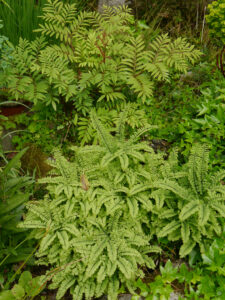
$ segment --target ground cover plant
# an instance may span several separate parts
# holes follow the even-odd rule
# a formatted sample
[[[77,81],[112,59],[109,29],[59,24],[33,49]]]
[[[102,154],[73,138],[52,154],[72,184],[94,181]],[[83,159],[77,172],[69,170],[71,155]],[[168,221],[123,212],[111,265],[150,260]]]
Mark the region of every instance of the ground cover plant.
[[[0,300],[12,300],[21,299],[32,298],[39,294],[42,288],[39,282],[40,278],[41,277],[38,277],[32,278],[32,274],[28,271],[24,271],[20,276],[18,282],[11,288],[13,289],[3,291],[0,295]]]
[[[186,161],[190,153],[190,150],[195,143],[199,142],[207,144],[210,149],[210,168],[214,168],[218,170],[224,166],[224,102],[223,91],[225,82],[223,77],[220,72],[215,70],[212,66],[205,62],[197,66],[185,77],[175,77],[172,83],[159,86],[158,90],[155,94],[150,109],[147,114],[152,124],[158,126],[158,130],[155,130],[152,134],[152,138],[156,141],[164,141],[171,146],[180,148],[184,161]]]
[[[155,267],[152,258],[145,254],[161,250],[155,246],[147,246],[154,234],[160,238],[165,237],[173,241],[182,239],[183,243],[180,249],[180,257],[188,256],[198,242],[202,253],[210,240],[216,235],[220,236],[223,230],[221,220],[225,214],[224,198],[225,190],[220,181],[225,176],[223,171],[209,177],[207,173],[208,153],[206,147],[197,145],[193,148],[187,165],[180,169],[177,163],[177,158],[174,152],[165,163],[162,155],[156,154],[145,142],[137,143],[136,140],[143,131],[124,141],[123,114],[121,114],[121,122],[116,137],[111,136],[98,120],[95,113],[92,113],[92,120],[101,140],[100,146],[88,146],[81,148],[75,148],[75,162],[68,162],[57,150],[55,154],[55,161],[52,165],[58,170],[53,177],[49,177],[39,180],[40,183],[48,183],[49,194],[42,201],[30,203],[28,207],[29,214],[21,226],[27,228],[34,228],[38,229],[36,237],[41,240],[38,256],[40,264],[51,264],[55,270],[59,269],[52,279],[51,288],[58,288],[57,300],[61,298],[69,287],[74,299],[82,299],[83,293],[86,299],[106,293],[110,299],[116,299],[121,283],[132,292],[135,288],[132,283],[136,276],[143,276],[142,271],[137,268],[137,259],[139,264],[147,265],[150,269]],[[151,226],[149,230],[149,218]]]
[[[216,78],[209,81],[210,82],[205,82],[200,89],[202,95],[198,98],[198,102],[195,105],[193,112],[188,116],[182,116],[183,121],[178,127],[179,134],[181,134],[183,141],[183,145],[186,149],[187,154],[189,146],[198,140],[209,145],[211,149],[210,158],[210,162],[215,168],[224,167],[224,121],[224,97],[223,93],[224,89],[224,78],[219,74],[213,77]],[[184,141],[186,142],[184,145]]]
[[[171,292],[179,295],[179,299],[215,299],[223,300],[225,293],[224,284],[225,280],[224,275],[224,237],[215,240],[211,246],[207,248],[206,252],[202,257],[203,261],[196,264],[194,268],[184,263],[176,267],[169,259],[164,266],[160,265],[160,273],[154,279],[154,281],[146,283],[139,279],[136,281],[135,285],[139,290],[139,294],[133,295],[132,300],[139,300],[140,296],[144,296],[146,300],[158,299],[170,299]],[[182,287],[175,283],[183,284],[183,287]]]

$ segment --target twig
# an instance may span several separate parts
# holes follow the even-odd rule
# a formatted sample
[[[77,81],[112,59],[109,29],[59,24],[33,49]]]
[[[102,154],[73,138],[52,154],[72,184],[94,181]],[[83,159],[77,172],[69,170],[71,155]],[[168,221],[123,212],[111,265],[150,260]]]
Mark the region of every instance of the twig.
[[[201,38],[201,44],[203,40],[203,36],[205,24],[205,18],[206,10],[207,6],[205,4],[204,11],[204,15],[202,27]]]

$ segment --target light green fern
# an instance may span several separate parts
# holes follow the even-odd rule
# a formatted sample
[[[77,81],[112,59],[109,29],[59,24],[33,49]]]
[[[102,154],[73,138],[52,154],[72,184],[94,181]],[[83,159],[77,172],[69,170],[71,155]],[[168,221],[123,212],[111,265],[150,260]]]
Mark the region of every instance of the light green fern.
[[[93,125],[99,136],[99,145],[72,148],[74,152],[74,162],[69,162],[63,157],[59,150],[55,151],[54,159],[51,163],[53,169],[51,176],[39,180],[40,184],[47,184],[48,193],[42,201],[32,201],[27,205],[28,213],[21,227],[35,229],[36,238],[40,240],[40,245],[37,255],[39,264],[49,265],[53,268],[46,273],[46,280],[52,280],[50,288],[58,288],[57,299],[61,299],[69,288],[75,300],[90,299],[107,293],[109,299],[116,300],[122,282],[132,293],[134,288],[132,284],[137,276],[144,276],[140,266],[146,266],[154,269],[154,260],[150,253],[158,253],[160,250],[158,246],[150,246],[151,234],[146,233],[144,227],[148,220],[148,214],[153,206],[149,198],[153,185],[142,176],[143,169],[147,174],[155,174],[155,168],[151,168],[150,161],[153,166],[157,166],[163,163],[163,156],[157,155],[145,142],[137,143],[138,137],[150,128],[141,129],[129,139],[125,139],[123,132],[123,123],[126,119],[124,112],[118,121],[118,130],[115,135],[110,134],[98,119],[96,113],[92,110],[91,117]]]
[[[225,188],[221,183],[221,179],[225,177],[225,173],[221,172],[214,174],[208,173],[209,152],[207,146],[196,144],[192,148],[188,163],[180,169],[175,164],[171,165],[171,158],[169,164],[166,163],[162,168],[167,170],[163,172],[165,179],[157,181],[154,185],[158,190],[152,193],[152,199],[155,200],[153,212],[157,215],[153,223],[153,227],[155,226],[157,237],[163,237],[167,236],[171,240],[182,240],[183,244],[180,250],[180,255],[183,257],[190,253],[197,243],[203,251],[206,242],[222,232],[222,225],[219,220],[225,217]],[[160,196],[163,200],[163,205],[158,206]],[[173,157],[172,161],[176,162]]]

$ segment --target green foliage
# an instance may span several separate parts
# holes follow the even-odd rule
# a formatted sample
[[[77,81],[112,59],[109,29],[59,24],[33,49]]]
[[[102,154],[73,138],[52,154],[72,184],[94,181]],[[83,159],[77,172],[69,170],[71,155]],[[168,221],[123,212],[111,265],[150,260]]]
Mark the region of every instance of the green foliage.
[[[0,9],[0,19],[2,19],[5,25],[3,32],[15,46],[18,42],[20,37],[25,38],[30,40],[34,38],[36,34],[32,30],[36,29],[40,21],[39,17],[44,6],[47,2],[47,0],[42,0],[34,1],[36,0],[31,1],[21,0],[13,1],[15,0],[1,0],[5,5],[1,4]],[[78,9],[83,9],[87,4],[87,0],[63,0],[66,4],[66,2],[75,3]]]
[[[179,278],[178,275],[178,269],[174,267],[173,266],[171,262],[172,261],[167,261],[165,267],[160,266],[160,270],[161,274],[156,276],[154,279],[154,281],[148,284],[144,283],[141,279],[138,279],[135,284],[136,286],[140,291],[140,295],[139,294],[133,296],[131,300],[139,300],[139,295],[144,296],[146,300],[151,300],[158,299],[169,300],[170,296],[173,291],[172,284],[175,280]]]
[[[180,256],[183,257],[190,253],[197,243],[203,252],[207,239],[212,240],[217,235],[221,235],[223,224],[219,221],[225,217],[225,207],[224,203],[225,197],[225,188],[221,181],[225,176],[223,169],[214,174],[208,172],[209,155],[207,146],[197,144],[193,146],[188,162],[180,168],[177,163],[177,156],[176,151],[172,153],[165,168],[161,169],[165,179],[157,181],[154,186],[159,189],[152,193],[152,197],[155,201],[152,211],[156,217],[153,217],[152,227],[159,238],[167,236],[169,240],[173,241],[182,240],[182,245],[180,249]]]
[[[43,288],[44,284],[42,287],[41,281],[41,277],[36,277],[32,278],[32,274],[28,271],[24,271],[20,276],[20,277],[17,284],[13,284],[15,285],[9,290],[5,290],[1,292],[0,293],[0,300],[20,300],[28,298],[26,297],[30,297],[32,298],[36,296],[40,293]]]
[[[126,135],[127,136],[132,135],[136,130],[146,126],[148,126],[149,122],[148,117],[144,109],[140,108],[136,103],[129,103],[121,107],[121,111],[123,115],[123,119]],[[77,113],[74,118],[74,125],[76,124],[75,130],[75,134],[76,134],[81,145],[83,145],[92,142],[95,144],[98,142],[98,136],[92,122],[89,116],[86,117],[80,116]],[[96,111],[98,118],[110,132],[114,132],[117,126],[120,119],[120,113],[116,109],[112,109],[108,110],[107,108],[103,108],[99,107]]]
[[[16,251],[15,246],[19,243],[24,239],[24,230],[18,229],[16,227],[18,223],[21,219],[23,215],[24,211],[24,203],[28,201],[31,194],[31,187],[32,181],[30,177],[21,174],[19,168],[20,164],[19,162],[26,149],[24,149],[15,156],[11,161],[7,162],[4,166],[0,168],[0,225],[1,229],[0,240],[0,265],[7,263],[18,262],[26,257],[27,251],[30,252],[30,248],[29,251],[25,246],[22,252]],[[4,158],[2,153],[2,157]]]
[[[37,255],[39,264],[51,265],[53,269],[46,274],[46,279],[53,279],[50,288],[58,288],[57,299],[61,299],[69,288],[74,299],[79,300],[84,294],[86,300],[94,296],[99,297],[104,293],[108,294],[109,299],[116,299],[121,282],[132,292],[132,283],[136,276],[143,276],[143,272],[138,268],[145,265],[150,268],[154,268],[154,259],[146,254],[160,251],[157,246],[148,246],[151,235],[146,232],[147,214],[151,209],[152,205],[148,198],[151,182],[156,177],[155,169],[164,162],[162,156],[157,154],[145,143],[137,143],[139,136],[151,128],[141,129],[128,139],[124,139],[124,133],[123,112],[121,115],[116,135],[111,135],[99,121],[93,111],[91,116],[93,124],[99,135],[100,145],[80,147],[72,147],[75,154],[74,161],[70,162],[65,159],[58,150],[55,151],[54,160],[51,164],[54,168],[51,177],[40,179],[38,183],[47,184],[48,193],[43,200],[37,202],[33,201],[27,205],[28,213],[20,228],[35,228],[36,238],[40,240],[40,247]],[[144,176],[148,176],[148,184],[143,180]]]
[[[7,60],[11,58],[12,49],[8,44],[8,38],[6,36],[2,35],[0,35],[0,72],[1,72],[7,68],[8,66]],[[2,29],[4,27],[2,23],[2,20],[0,20],[0,29]]]
[[[7,80],[11,93],[16,99],[22,98],[35,103],[40,101],[57,109],[58,102],[70,101],[74,103],[75,109],[85,115],[92,106],[111,107],[119,108],[123,101],[133,101],[141,103],[149,102],[152,97],[155,81],[168,81],[172,72],[187,72],[189,62],[193,63],[202,54],[192,46],[184,38],[179,38],[173,41],[166,35],[158,36],[147,47],[141,34],[137,35],[135,30],[130,28],[135,21],[127,7],[115,9],[107,8],[102,15],[95,12],[83,12],[77,15],[75,4],[64,4],[58,0],[53,1],[49,0],[44,9],[44,14],[42,18],[44,22],[37,31],[41,33],[41,37],[31,42],[21,39],[13,54],[11,73]]]
[[[95,145],[98,141],[98,136],[89,116],[85,117],[73,111],[68,115],[64,114],[62,107],[59,107],[56,113],[52,107],[48,107],[41,105],[40,107],[36,107],[31,113],[22,114],[15,116],[13,122],[4,122],[4,127],[7,129],[17,128],[22,130],[15,134],[12,140],[17,149],[21,149],[28,144],[36,144],[45,153],[49,154],[56,146],[61,145],[65,151],[69,144],[72,143],[78,142],[82,145],[93,142]],[[145,113],[145,109],[138,109],[137,104],[131,103],[124,106],[122,110],[124,113],[124,121],[127,135],[132,134],[137,129],[148,125],[148,118]],[[110,110],[103,108],[99,108],[96,112],[99,119],[111,132],[115,131],[119,118],[119,112],[114,109]]]
[[[186,155],[188,154],[192,145],[197,141],[208,144],[211,150],[210,155],[210,163],[215,167],[224,167],[224,159],[225,155],[224,148],[225,133],[224,128],[225,123],[224,114],[225,107],[224,106],[224,93],[225,81],[222,76],[216,77],[201,87],[201,96],[193,107],[193,112],[182,117],[183,121],[178,126],[178,132],[179,140],[181,139],[180,145],[183,149],[183,154]]]
[[[211,68],[208,63],[202,63],[192,70],[191,73],[184,77],[174,78],[170,85],[166,83],[163,87],[158,86],[158,90],[147,114],[152,124],[157,126],[159,129],[151,133],[151,138],[156,139],[165,140],[170,144],[179,148],[184,160],[187,161],[192,146],[197,142],[206,143],[210,149],[210,169],[214,168],[216,170],[224,166],[225,150],[224,121],[224,88],[225,80],[219,72],[212,73]]]
[[[11,98],[22,99],[34,102],[35,106],[51,106],[58,112],[64,111],[68,119],[68,123],[60,121],[60,128],[64,127],[66,137],[73,137],[80,141],[81,145],[97,141],[97,136],[90,120],[89,112],[91,108],[95,107],[99,119],[111,130],[116,124],[119,112],[124,109],[129,109],[127,116],[127,128],[132,134],[132,129],[140,128],[148,123],[146,112],[143,107],[143,103],[150,103],[157,82],[170,81],[170,75],[176,72],[187,72],[189,63],[193,63],[200,55],[200,51],[196,50],[183,38],[172,40],[166,35],[159,36],[152,38],[150,42],[146,43],[144,30],[141,31],[134,26],[134,19],[127,7],[116,10],[106,9],[105,13],[87,12],[78,13],[74,4],[67,4],[57,1],[49,1],[44,9],[43,22],[37,31],[41,33],[40,37],[31,42],[21,39],[18,46],[14,48],[13,59],[5,60],[12,66],[6,70],[2,80],[9,87]],[[41,124],[30,124],[28,129],[35,131],[32,137],[38,143],[48,146],[44,138],[39,138]],[[48,129],[42,127],[46,137],[51,135]],[[18,143],[23,142],[24,138],[15,138]],[[27,140],[31,139],[25,134]],[[130,106],[125,106],[129,102]]]
[[[2,136],[3,130],[4,128],[2,124],[3,120],[4,122],[9,120],[8,119],[8,118],[0,114],[0,136]],[[3,151],[2,148],[2,144],[0,144],[0,153],[4,152]]]
[[[29,197],[29,193],[22,192],[23,188],[31,184],[30,178],[26,176],[18,176],[18,163],[23,154],[25,153],[26,149],[16,155],[11,161],[7,163],[5,167],[0,169],[0,184],[1,206],[1,213],[0,211],[1,216],[0,223],[2,228],[8,228],[7,223],[10,219],[13,224],[10,224],[14,229],[15,225],[12,221],[17,215],[11,214],[9,213],[15,209],[26,201],[27,201]],[[6,217],[6,213],[8,214]]]
[[[209,13],[206,17],[206,19],[209,25],[211,35],[214,37],[218,38],[222,43],[223,44],[225,44],[225,22],[224,24],[225,18],[225,1],[223,0],[216,0],[218,1],[213,1],[212,3],[208,5]]]
[[[23,147],[28,144],[34,144],[42,149],[46,153],[50,153],[54,147],[60,144],[65,134],[65,127],[67,130],[68,124],[68,120],[66,120],[66,116],[62,117],[58,114],[51,110],[45,109],[29,114],[24,113],[14,117],[14,121],[11,126],[15,126],[24,130],[20,132],[13,136],[12,141],[20,151]]]
[[[179,266],[174,266],[169,259],[164,267],[160,266],[160,275],[155,276],[154,280],[148,283],[144,283],[140,278],[135,283],[136,288],[139,289],[139,293],[132,296],[132,300],[139,300],[140,295],[145,297],[146,300],[161,299],[167,300],[171,299],[171,293],[173,292],[179,294],[179,299],[188,300],[198,299],[217,300],[224,300],[225,290],[224,268],[222,272],[218,270],[222,264],[224,267],[224,240],[222,237],[214,242],[203,256],[203,263],[199,263],[191,268],[184,263]],[[214,267],[206,267],[204,263],[213,266]],[[182,283],[182,289],[180,288]]]

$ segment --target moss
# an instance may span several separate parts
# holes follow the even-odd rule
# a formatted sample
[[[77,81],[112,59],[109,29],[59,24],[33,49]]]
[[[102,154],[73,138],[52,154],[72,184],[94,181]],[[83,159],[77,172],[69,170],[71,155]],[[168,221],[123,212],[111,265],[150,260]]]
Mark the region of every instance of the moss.
[[[32,175],[35,170],[36,174],[35,174],[37,178],[44,177],[45,177],[47,173],[51,170],[51,166],[46,162],[48,157],[42,151],[37,145],[33,144],[27,144],[24,146],[29,147],[29,148],[21,159],[22,167],[25,171],[27,171]]]

